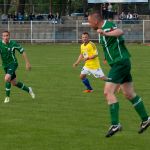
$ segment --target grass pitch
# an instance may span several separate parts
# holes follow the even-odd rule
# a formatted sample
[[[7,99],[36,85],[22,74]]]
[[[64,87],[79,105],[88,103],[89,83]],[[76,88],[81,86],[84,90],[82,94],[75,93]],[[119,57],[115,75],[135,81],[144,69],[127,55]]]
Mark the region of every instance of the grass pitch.
[[[72,65],[78,56],[79,54],[80,45],[65,44],[59,45],[51,44],[53,45],[24,45],[31,63],[32,65],[32,71],[30,72],[25,71],[25,64],[21,57],[18,53],[19,66],[17,73],[18,80],[23,82],[27,85],[32,87],[36,95],[36,99],[32,100],[28,94],[12,86],[11,95],[11,102],[5,105],[3,102],[5,95],[3,78],[5,77],[1,68],[0,81],[0,97],[1,101],[0,106],[0,150],[142,150],[148,150],[150,146],[150,127],[146,132],[141,135],[137,133],[140,121],[140,120],[129,102],[126,101],[122,94],[118,94],[118,98],[120,102],[120,121],[123,126],[123,131],[108,139],[104,137],[108,129],[110,119],[109,117],[108,108],[103,95],[103,90],[104,82],[94,78],[95,77],[89,77],[91,83],[95,92],[86,94],[82,93],[84,87],[80,81],[79,76],[82,64],[77,69],[72,68]],[[128,47],[132,55],[132,71],[135,88],[138,94],[143,97],[144,102],[150,115],[150,70],[150,47],[137,44],[129,44]],[[108,65],[101,64],[106,75],[109,69]],[[98,45],[101,61],[103,57],[102,48]]]

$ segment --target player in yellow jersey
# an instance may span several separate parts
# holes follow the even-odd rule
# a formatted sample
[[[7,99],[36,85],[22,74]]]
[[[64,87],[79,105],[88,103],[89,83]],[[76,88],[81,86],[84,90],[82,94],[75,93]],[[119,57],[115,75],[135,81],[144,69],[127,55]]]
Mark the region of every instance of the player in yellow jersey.
[[[87,79],[86,75],[90,75],[91,74],[97,78],[99,78],[103,80],[107,80],[109,78],[105,77],[105,76],[101,68],[98,56],[98,52],[96,47],[94,43],[90,41],[89,40],[89,34],[86,32],[85,31],[82,35],[82,42],[83,44],[81,46],[81,52],[77,60],[76,61],[73,65],[73,67],[77,67],[80,62],[82,61],[86,62],[85,63],[82,69],[80,76],[80,78],[85,86],[86,86],[87,89],[83,91],[86,93],[94,92],[93,91],[93,89],[90,84],[88,79]]]

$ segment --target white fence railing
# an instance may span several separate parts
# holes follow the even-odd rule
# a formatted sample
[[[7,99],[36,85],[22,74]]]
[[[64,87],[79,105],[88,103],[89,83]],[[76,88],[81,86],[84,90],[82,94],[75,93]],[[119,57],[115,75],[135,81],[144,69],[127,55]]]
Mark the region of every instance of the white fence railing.
[[[46,21],[39,21],[19,22],[10,21],[6,22],[0,22],[0,32],[4,31],[5,30],[9,30],[11,33],[11,39],[19,40],[20,41],[33,43],[38,42],[63,42],[61,43],[70,42],[74,42],[78,43],[80,41],[81,33],[84,32],[88,32],[90,35],[91,40],[98,41],[98,36],[96,32],[87,25],[82,25],[83,21],[72,20],[70,21],[65,21],[64,24],[56,24]],[[127,42],[140,42],[145,43],[150,42],[150,20],[144,20],[122,21],[119,20],[115,21],[118,27],[123,29],[125,38]]]

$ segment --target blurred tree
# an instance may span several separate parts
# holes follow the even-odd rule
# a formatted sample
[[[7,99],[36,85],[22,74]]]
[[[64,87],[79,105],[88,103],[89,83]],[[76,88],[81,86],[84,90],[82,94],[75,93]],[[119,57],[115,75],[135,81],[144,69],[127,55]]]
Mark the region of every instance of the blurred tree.
[[[0,0],[0,12],[3,13],[7,14],[9,10],[10,6],[11,0]]]
[[[24,13],[24,12],[26,0],[18,0],[17,7],[17,13],[25,14]]]
[[[0,0],[0,12],[4,14],[4,10],[7,14],[10,10],[11,13],[12,11],[17,12],[24,13],[25,11],[29,13],[36,11],[34,12],[37,13],[49,13],[49,11],[52,11],[54,13],[58,12],[62,14],[63,15],[71,14],[73,12],[84,12],[84,13],[90,8],[99,9],[101,8],[101,4],[95,4],[89,5],[87,1],[88,0]],[[121,3],[115,4],[116,8],[118,8],[118,12],[119,14],[122,10],[133,11],[138,11],[139,14],[149,14],[150,12],[150,0],[148,0],[148,3],[131,3],[125,4]]]
[[[87,12],[88,6],[88,1],[86,0],[82,0],[83,6],[83,13],[85,14]]]

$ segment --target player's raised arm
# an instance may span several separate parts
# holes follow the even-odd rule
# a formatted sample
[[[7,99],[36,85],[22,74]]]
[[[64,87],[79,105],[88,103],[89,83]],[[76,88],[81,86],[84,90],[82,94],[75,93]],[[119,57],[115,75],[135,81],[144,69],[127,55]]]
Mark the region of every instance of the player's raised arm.
[[[81,53],[78,58],[74,64],[73,63],[73,67],[77,67],[80,62],[82,61],[83,57],[83,55]]]
[[[22,54],[23,57],[25,61],[26,65],[26,70],[30,71],[31,69],[31,65],[27,56],[26,52],[24,51]]]
[[[124,34],[124,32],[120,29],[116,29],[112,31],[108,32],[103,31],[102,29],[98,29],[97,32],[103,36],[111,36],[118,37]]]

